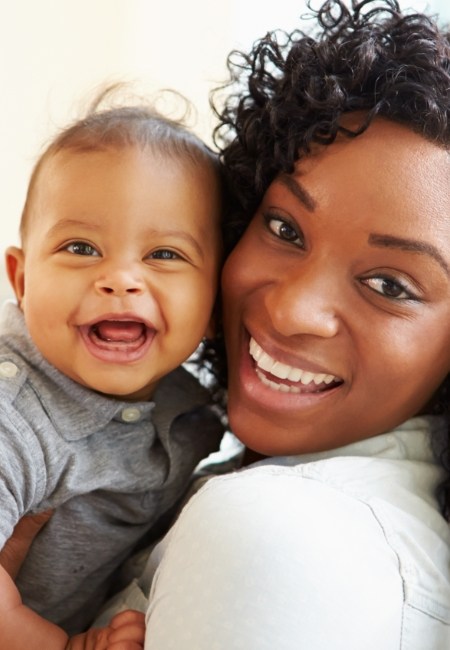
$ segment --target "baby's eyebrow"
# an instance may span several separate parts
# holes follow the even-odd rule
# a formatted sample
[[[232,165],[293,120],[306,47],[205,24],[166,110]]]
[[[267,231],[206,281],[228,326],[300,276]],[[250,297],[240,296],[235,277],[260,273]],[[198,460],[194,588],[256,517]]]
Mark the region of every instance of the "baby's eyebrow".
[[[91,221],[84,221],[76,219],[64,219],[57,222],[50,227],[47,234],[57,234],[61,231],[63,231],[67,228],[72,227],[81,227],[90,230],[97,231],[100,229],[100,225],[96,224]]]
[[[407,251],[414,252],[430,256],[443,268],[447,275],[450,275],[449,267],[444,258],[437,248],[432,244],[422,241],[381,234],[373,233],[369,235],[368,241],[369,245],[380,247],[394,248]]]
[[[163,236],[176,239],[179,239],[191,245],[197,252],[201,258],[204,258],[204,252],[202,248],[199,243],[194,236],[187,232],[183,230],[171,229],[162,229],[152,228],[148,230],[149,236]]]
[[[287,174],[280,174],[276,180],[285,186],[302,204],[309,212],[314,212],[316,208],[316,202],[312,196],[307,191],[298,181],[291,176]]]

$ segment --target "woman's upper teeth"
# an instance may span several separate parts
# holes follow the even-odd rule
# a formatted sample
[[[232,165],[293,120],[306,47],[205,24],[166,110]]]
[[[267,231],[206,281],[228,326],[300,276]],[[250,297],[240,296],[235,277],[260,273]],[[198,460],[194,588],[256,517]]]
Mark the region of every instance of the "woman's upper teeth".
[[[253,338],[250,338],[249,350],[251,356],[255,361],[258,368],[267,372],[280,379],[286,379],[290,381],[297,382],[307,385],[312,382],[317,385],[323,383],[328,384],[334,381],[338,381],[337,377],[331,374],[315,373],[290,366],[275,360],[263,350]]]

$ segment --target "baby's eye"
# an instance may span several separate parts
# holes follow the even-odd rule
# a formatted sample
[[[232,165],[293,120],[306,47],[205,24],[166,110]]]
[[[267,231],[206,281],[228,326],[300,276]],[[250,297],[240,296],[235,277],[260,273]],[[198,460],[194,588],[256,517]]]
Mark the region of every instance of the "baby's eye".
[[[372,290],[388,298],[395,300],[412,300],[417,299],[414,293],[400,281],[387,277],[364,278],[363,283],[367,285]]]
[[[154,251],[148,255],[149,259],[172,260],[177,259],[181,259],[180,255],[173,251],[169,249],[161,249]]]
[[[76,242],[72,242],[65,247],[65,251],[66,250],[71,253],[76,255],[89,256],[100,256],[100,253],[90,244],[80,241]]]
[[[302,246],[304,245],[303,238],[298,232],[296,228],[287,221],[278,217],[267,215],[265,218],[267,226],[271,232],[275,234],[279,239]]]

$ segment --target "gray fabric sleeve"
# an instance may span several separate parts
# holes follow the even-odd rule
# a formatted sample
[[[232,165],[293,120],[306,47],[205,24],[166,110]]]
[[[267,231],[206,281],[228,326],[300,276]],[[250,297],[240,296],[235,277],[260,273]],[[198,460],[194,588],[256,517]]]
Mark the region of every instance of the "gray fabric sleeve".
[[[22,516],[34,508],[43,498],[46,472],[42,449],[29,425],[10,405],[2,405],[0,412],[0,500],[1,505],[0,528],[0,549],[10,536],[15,525]]]

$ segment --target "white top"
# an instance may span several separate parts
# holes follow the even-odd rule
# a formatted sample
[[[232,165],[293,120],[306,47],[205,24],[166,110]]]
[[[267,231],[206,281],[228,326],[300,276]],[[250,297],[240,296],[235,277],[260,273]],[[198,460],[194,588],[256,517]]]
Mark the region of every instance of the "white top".
[[[144,591],[153,579],[148,611],[145,650],[450,650],[450,528],[439,513],[433,492],[443,473],[433,460],[429,445],[430,426],[445,426],[439,418],[413,418],[393,432],[327,452],[307,456],[273,458],[236,473],[211,479],[188,503],[172,530],[151,556],[147,569],[137,585]]]

